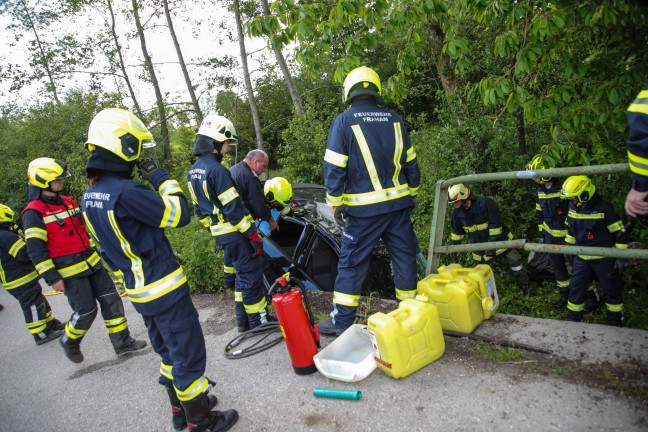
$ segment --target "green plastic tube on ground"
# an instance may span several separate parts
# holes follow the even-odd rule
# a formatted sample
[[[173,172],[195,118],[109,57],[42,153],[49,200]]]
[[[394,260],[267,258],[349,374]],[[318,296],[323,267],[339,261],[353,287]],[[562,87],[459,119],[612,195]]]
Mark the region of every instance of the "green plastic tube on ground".
[[[315,388],[312,395],[319,397],[324,397],[340,399],[359,400],[362,395],[362,391],[352,390],[346,390],[327,388]]]

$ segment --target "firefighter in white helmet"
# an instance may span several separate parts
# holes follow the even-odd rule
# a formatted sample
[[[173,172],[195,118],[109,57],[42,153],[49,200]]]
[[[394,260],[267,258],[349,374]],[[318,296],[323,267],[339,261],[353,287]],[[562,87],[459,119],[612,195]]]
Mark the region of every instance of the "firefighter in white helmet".
[[[462,241],[467,233],[470,243],[486,243],[496,241],[512,240],[514,238],[502,221],[499,208],[491,198],[484,196],[477,197],[463,184],[452,185],[448,190],[448,202],[454,206],[451,223],[451,244],[457,244]],[[478,263],[487,263],[498,257],[504,257],[514,274],[517,284],[526,295],[536,295],[535,288],[531,286],[528,276],[522,262],[522,255],[516,249],[492,249],[484,251],[472,251],[472,258]]]

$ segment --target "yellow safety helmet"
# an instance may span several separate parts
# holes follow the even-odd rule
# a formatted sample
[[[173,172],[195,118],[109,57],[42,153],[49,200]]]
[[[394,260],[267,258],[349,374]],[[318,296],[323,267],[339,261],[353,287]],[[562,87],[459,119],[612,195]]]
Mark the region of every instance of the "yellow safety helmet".
[[[232,122],[225,117],[219,115],[214,113],[206,116],[203,120],[197,133],[197,134],[206,136],[218,142],[233,141],[238,143],[238,138],[236,130]]]
[[[563,183],[563,186],[560,192],[560,197],[564,199],[569,199],[575,197],[578,199],[577,207],[581,207],[585,203],[589,201],[593,196],[596,189],[594,185],[588,177],[583,175],[571,176]]]
[[[381,84],[379,76],[374,70],[365,66],[361,66],[352,70],[345,79],[344,84],[343,102],[349,104],[353,98],[359,95],[381,96],[382,92]]]
[[[534,171],[539,170],[543,170],[547,169],[547,168],[544,163],[543,157],[540,155],[536,155],[533,160],[527,164],[526,168],[529,170]],[[551,177],[547,177],[545,178],[540,178],[541,183],[547,182],[551,180],[553,178]]]
[[[275,201],[284,206],[288,205],[292,197],[292,193],[293,193],[291,184],[283,177],[276,177],[266,181],[264,187],[264,193],[267,201],[271,202]]]
[[[67,169],[67,165],[65,162],[56,159],[43,157],[44,158],[38,158],[30,162],[27,172],[28,180],[30,184],[42,189],[48,189],[51,181],[70,177],[71,175]]]
[[[457,184],[450,187],[448,191],[448,197],[449,195],[448,203],[454,203],[458,201],[467,199],[470,195],[470,189],[465,186],[466,185],[461,184]]]
[[[127,110],[116,108],[109,108],[101,111],[94,117],[89,127],[87,140],[85,144],[86,149],[92,152],[98,147],[102,148],[114,154],[125,161],[129,162],[137,160],[141,155],[142,148],[153,148],[156,144],[152,135],[142,121]]]
[[[8,222],[12,222],[14,214],[14,212],[7,206],[3,204],[0,204],[0,223]]]

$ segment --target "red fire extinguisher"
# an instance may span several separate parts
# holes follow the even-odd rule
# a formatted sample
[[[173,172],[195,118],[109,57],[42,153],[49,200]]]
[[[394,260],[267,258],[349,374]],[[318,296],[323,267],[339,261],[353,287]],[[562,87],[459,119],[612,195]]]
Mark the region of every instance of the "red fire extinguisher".
[[[275,309],[282,333],[296,374],[301,375],[308,375],[317,371],[313,358],[318,353],[320,336],[317,326],[314,322],[303,283],[297,278],[291,278],[289,273],[281,277],[277,278],[270,290],[269,295],[275,293],[272,297],[272,303]]]

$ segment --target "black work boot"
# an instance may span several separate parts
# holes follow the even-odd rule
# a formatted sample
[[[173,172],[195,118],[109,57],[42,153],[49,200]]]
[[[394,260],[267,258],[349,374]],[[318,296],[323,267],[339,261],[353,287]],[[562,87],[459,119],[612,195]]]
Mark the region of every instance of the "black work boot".
[[[47,325],[48,328],[56,331],[60,330],[61,331],[65,329],[65,324],[60,321],[57,319],[52,319]]]
[[[565,308],[567,306],[568,300],[568,289],[564,289],[566,290],[560,290],[559,292],[560,296],[559,300],[554,303],[554,308],[561,310]]]
[[[46,327],[46,330],[33,335],[35,340],[36,345],[41,345],[47,342],[51,341],[60,337],[62,333],[62,330],[54,330]]]
[[[623,327],[624,323],[624,316],[623,311],[619,312],[612,312],[608,310],[606,312],[608,325],[612,326]]]
[[[186,419],[185,412],[175,390],[173,384],[165,384],[165,386],[169,399],[172,409],[172,420],[174,429],[178,430],[182,430],[187,427],[187,423]],[[213,408],[217,403],[218,401],[216,396],[209,394],[207,396],[209,405],[209,409]]]
[[[62,337],[59,342],[63,349],[67,358],[71,361],[75,363],[79,363],[83,362],[84,358],[83,354],[81,353],[79,344],[75,344],[71,345],[64,342],[64,337]]]
[[[525,295],[529,296],[533,296],[537,295],[536,289],[531,283],[528,277],[527,271],[523,267],[522,269],[514,272],[514,277],[517,285]]]
[[[114,347],[116,355],[121,355],[129,352],[141,350],[147,346],[146,342],[142,340],[137,340],[129,335],[123,343],[118,347]]]
[[[587,296],[584,309],[584,314],[589,314],[595,312],[601,305],[601,299],[598,293],[595,289],[590,288],[587,293]]]
[[[332,320],[325,320],[318,322],[319,333],[325,335],[340,336],[346,329],[333,324]]]
[[[209,402],[209,398],[204,393],[199,396],[189,401],[182,402],[182,406],[185,412],[187,422],[188,430],[192,432],[202,432],[206,431],[213,432],[223,432],[229,430],[237,421],[239,417],[238,412],[232,409],[224,411],[220,411],[216,410],[210,411]]]

